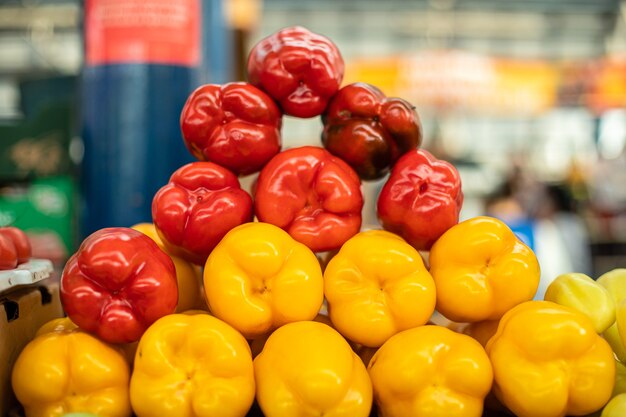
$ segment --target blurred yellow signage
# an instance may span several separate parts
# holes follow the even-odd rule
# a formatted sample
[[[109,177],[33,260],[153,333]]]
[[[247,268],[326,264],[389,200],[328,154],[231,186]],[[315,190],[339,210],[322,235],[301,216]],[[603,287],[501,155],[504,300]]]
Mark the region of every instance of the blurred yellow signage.
[[[454,110],[473,111],[481,113],[510,114],[532,114],[539,113],[555,105],[558,73],[555,67],[545,62],[498,59],[468,52],[447,51],[426,51],[412,55],[381,58],[357,59],[347,62],[345,84],[360,81],[376,85],[388,95],[401,97],[406,99],[419,107],[433,108],[439,110]]]

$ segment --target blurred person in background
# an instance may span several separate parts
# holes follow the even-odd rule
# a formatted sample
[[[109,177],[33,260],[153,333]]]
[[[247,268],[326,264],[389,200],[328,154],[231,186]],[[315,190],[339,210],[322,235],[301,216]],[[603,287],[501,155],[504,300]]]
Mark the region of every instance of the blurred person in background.
[[[588,232],[584,221],[576,211],[574,201],[566,187],[560,184],[544,184],[522,174],[520,170],[514,169],[508,179],[501,187],[486,200],[485,205],[486,214],[500,219],[510,226],[520,239],[535,251],[541,267],[541,280],[535,299],[542,299],[549,284],[560,274],[572,272],[580,272],[588,275],[592,275],[592,263]]]

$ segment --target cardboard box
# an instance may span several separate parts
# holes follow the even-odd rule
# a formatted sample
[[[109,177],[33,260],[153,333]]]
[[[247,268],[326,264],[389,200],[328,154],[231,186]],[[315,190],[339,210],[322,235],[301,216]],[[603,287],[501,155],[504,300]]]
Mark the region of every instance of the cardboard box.
[[[39,327],[48,321],[63,316],[63,312],[59,294],[58,277],[54,275],[32,287],[20,289],[9,293],[0,294],[0,345],[0,402],[0,415],[6,416],[13,407],[18,405],[11,388],[11,372],[15,361],[26,344],[33,339],[35,334]]]

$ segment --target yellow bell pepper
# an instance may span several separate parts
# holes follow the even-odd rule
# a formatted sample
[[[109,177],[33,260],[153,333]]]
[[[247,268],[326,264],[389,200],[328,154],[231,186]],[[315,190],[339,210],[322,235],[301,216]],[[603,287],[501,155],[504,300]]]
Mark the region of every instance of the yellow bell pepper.
[[[178,286],[178,292],[179,296],[176,311],[178,313],[193,309],[206,309],[206,304],[204,300],[202,286],[202,273],[200,268],[183,259],[168,252],[157,232],[153,223],[140,223],[131,227],[144,234],[153,240],[159,247],[162,250],[170,256],[175,266]]]
[[[133,414],[130,405],[128,388],[130,372],[128,363],[119,351],[89,334],[70,328],[62,329],[57,322],[40,331],[40,335],[27,344],[17,359],[12,372],[12,387],[19,402],[24,406],[26,417],[58,417],[71,412],[93,413],[101,417],[124,417]]]
[[[615,321],[615,305],[611,295],[607,289],[586,275],[579,273],[569,273],[558,276],[548,287],[544,296],[544,301],[551,301],[575,309],[590,318],[597,333],[601,333],[608,329]]]
[[[197,313],[166,315],[152,324],[140,339],[130,384],[130,393],[133,409],[138,417],[161,417],[166,416],[189,417],[244,417],[253,403],[255,388],[253,365],[249,346],[245,339],[229,325],[210,315]]]
[[[253,358],[254,358],[260,354],[271,333],[266,334],[249,341],[250,346]],[[328,317],[328,316],[321,314],[317,314],[313,321],[319,322],[327,325],[334,328],[332,323]]]
[[[387,417],[478,417],[482,415],[484,399],[489,392],[493,381],[492,367],[484,350],[480,344],[468,336],[457,333],[444,327],[428,325],[407,330],[394,335],[378,350],[369,363],[368,370],[374,389],[374,397],[381,415]]]
[[[615,363],[616,367],[616,371],[615,384],[613,389],[612,396],[613,397],[617,395],[626,393],[626,365],[622,364],[616,357]]]
[[[622,268],[618,268],[604,274],[597,279],[597,283],[606,288],[612,297],[615,304],[616,312],[616,322],[603,333],[604,338],[609,342],[615,354],[621,361],[626,363],[626,346],[623,341],[626,335],[622,336],[617,324],[622,323],[622,329],[624,326],[624,318],[618,319],[621,314],[617,312],[624,309],[619,306],[626,298],[626,269]]]
[[[626,394],[620,394],[611,399],[607,405],[602,409],[601,417],[622,417],[626,416]]]
[[[254,366],[257,385],[257,400],[265,417],[315,417],[319,416],[346,417],[365,417],[369,415],[372,404],[372,387],[365,368],[359,357],[353,352],[348,343],[337,331],[325,324],[312,321],[302,321],[285,325],[277,329],[268,339],[262,351],[254,360]]]
[[[47,333],[58,332],[67,332],[80,331],[77,325],[71,321],[70,317],[63,317],[61,318],[53,319],[47,322],[38,329],[35,336],[39,336]]]
[[[610,398],[615,381],[615,361],[609,344],[597,334],[589,318],[575,310],[548,301],[531,301],[516,306],[504,315],[496,333],[488,343],[486,348],[494,369],[494,391],[499,400],[519,417],[561,417],[567,415],[585,415],[600,409]]]
[[[372,230],[358,233],[346,242],[328,264],[324,273],[324,292],[328,302],[330,318],[337,330],[349,340],[368,347],[379,347],[390,337],[400,331],[425,324],[434,312],[436,297],[435,285],[418,251],[397,235],[382,230]]]
[[[484,348],[488,342],[495,334],[497,330],[499,324],[499,320],[486,320],[484,321],[470,323],[462,329],[461,333],[465,334],[471,337],[480,343]]]
[[[437,289],[437,310],[447,318],[457,322],[470,322],[499,319],[503,314],[516,305],[533,298],[539,285],[540,271],[538,261],[532,250],[522,243],[504,223],[494,218],[486,217],[476,217],[453,226],[440,237],[433,246],[430,253],[430,271]]]
[[[204,286],[209,307],[212,314],[228,323],[249,339],[257,338],[286,323],[303,320],[312,320],[317,314],[323,302],[323,280],[320,265],[314,253],[304,245],[294,240],[288,233],[277,227],[266,223],[247,223],[232,229],[213,250],[206,262],[204,273]]]

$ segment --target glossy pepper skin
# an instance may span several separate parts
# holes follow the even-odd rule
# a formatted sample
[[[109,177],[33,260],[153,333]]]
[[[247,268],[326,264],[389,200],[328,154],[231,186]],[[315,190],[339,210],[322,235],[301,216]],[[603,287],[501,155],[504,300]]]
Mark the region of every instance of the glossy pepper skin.
[[[210,162],[195,162],[183,166],[173,173],[168,184],[163,187],[155,194],[152,205],[153,221],[158,233],[169,252],[198,265],[204,265],[209,254],[227,232],[238,225],[252,220],[252,201],[250,195],[242,189],[236,176],[225,168]]]
[[[553,281],[550,284],[546,290],[544,297],[544,301],[551,301],[574,309],[587,316],[592,322],[597,333],[602,333],[610,327],[615,321],[616,310],[614,302],[608,290],[587,275],[579,273],[569,273],[560,275]]]
[[[317,314],[323,302],[323,281],[321,269],[316,257],[307,247],[291,238],[286,232],[275,226],[264,223],[256,222],[242,225],[229,232],[210,255],[204,268],[204,286],[209,307],[212,314],[228,323],[249,339],[257,338],[289,322],[304,320],[312,320]]]
[[[626,299],[626,268],[618,268],[610,271],[599,277],[596,282],[607,289],[613,300],[616,310],[616,322],[611,325],[603,334],[604,338],[608,341],[619,360],[626,364],[626,345],[622,341],[626,341],[626,314],[623,304]],[[621,329],[619,328],[621,323]]]
[[[436,159],[427,151],[420,149],[407,152],[395,164],[387,181],[380,192],[377,202],[377,215],[384,229],[400,235],[418,250],[429,250],[436,240],[450,228],[458,223],[459,217],[463,202],[463,196],[460,177],[455,167],[445,161]]]
[[[239,82],[220,85],[210,84],[199,87],[189,96],[183,109],[180,120],[182,135],[186,146],[197,159],[214,162],[240,175],[247,175],[258,171],[280,150],[281,144],[280,132],[282,120],[282,115],[278,107],[268,95],[251,84]]]
[[[447,318],[456,322],[471,322],[499,319],[506,312],[516,305],[533,298],[539,285],[540,270],[537,258],[530,248],[523,244],[502,221],[490,217],[478,217],[462,222],[451,228],[439,238],[432,248],[429,256],[430,270],[437,289],[437,310]]]
[[[494,391],[498,399],[519,417],[553,417],[586,415],[598,410],[608,402],[615,382],[615,365],[612,351],[608,343],[597,334],[591,321],[584,315],[570,308],[546,301],[529,301],[516,306],[504,315],[495,334],[488,343],[486,349],[494,369]]]
[[[275,156],[263,169],[258,178],[255,189],[255,213],[260,221],[273,224],[285,230],[296,240],[304,244],[315,252],[331,251],[337,249],[360,230],[362,218],[361,213],[363,201],[359,178],[352,168],[343,161],[322,148],[309,146],[305,146],[284,151]]]
[[[200,267],[194,265],[178,256],[170,255],[170,257],[175,266],[178,290],[178,300],[175,312],[180,313],[194,309],[206,309],[206,304],[203,298],[202,281],[202,273]],[[141,232],[153,240],[163,251],[167,253],[164,243],[158,235],[154,224],[150,223],[139,223],[130,228]]]
[[[422,130],[420,120],[415,109],[411,104],[400,98],[387,98],[377,87],[364,83],[354,83],[340,89],[333,97],[322,117],[324,128],[322,134],[322,141],[325,148],[348,163],[362,179],[368,180],[382,178],[402,154],[419,147],[422,140]]]
[[[109,228],[99,230],[85,239],[76,253],[69,259],[62,274],[60,290],[63,307],[69,318],[82,329],[110,343],[125,343],[137,341],[148,326],[161,317],[174,312],[178,298],[178,293],[175,269],[171,259],[149,238],[136,230],[125,228]]]
[[[328,325],[311,321],[303,321],[288,324],[276,330],[268,339],[262,351],[254,360],[254,367],[257,386],[257,400],[265,417],[285,417],[292,416],[307,417],[322,416],[345,417],[365,417],[369,415],[372,404],[372,388],[366,369],[361,360],[352,350],[344,338]]]
[[[0,270],[8,270],[16,268],[18,264],[18,259],[17,250],[12,240],[7,236],[0,235]]]
[[[16,249],[17,259],[19,265],[26,262],[31,258],[32,254],[32,250],[29,238],[22,230],[16,227],[2,227],[0,230],[0,235],[4,236],[10,239],[13,243]]]
[[[374,389],[374,397],[381,417],[403,417],[407,416],[422,417],[481,417],[483,409],[483,402],[492,385],[493,377],[492,368],[486,353],[479,343],[468,336],[456,333],[444,327],[428,325],[410,329],[394,335],[378,350],[369,363],[368,370]]]
[[[250,349],[245,339],[230,326],[218,319],[207,314],[174,314],[163,318],[154,323],[141,338],[136,354],[134,368],[130,383],[130,393],[133,409],[138,417],[159,417],[166,416],[189,417],[244,417],[253,403],[255,390],[254,373]]]
[[[101,417],[130,417],[132,413],[128,389],[130,374],[129,366],[121,352],[87,333],[72,329],[62,330],[58,329],[47,333],[43,333],[34,339],[24,348],[13,367],[12,376],[12,386],[18,400],[24,407],[27,417],[59,417],[71,412],[81,412],[92,413]]]
[[[379,347],[394,334],[407,329],[425,324],[433,314],[436,300],[435,285],[418,252],[401,238],[389,232],[377,230],[369,230],[358,234],[347,241],[329,263],[324,272],[325,295],[328,302],[330,317],[336,329],[350,341],[369,347]]]
[[[320,115],[326,107],[330,98],[338,91],[344,74],[344,61],[339,51],[333,42],[324,36],[314,33],[303,27],[294,26],[285,28],[263,39],[253,47],[248,57],[247,68],[249,81],[268,93],[273,99],[279,103],[284,113],[295,117],[308,118]]]

